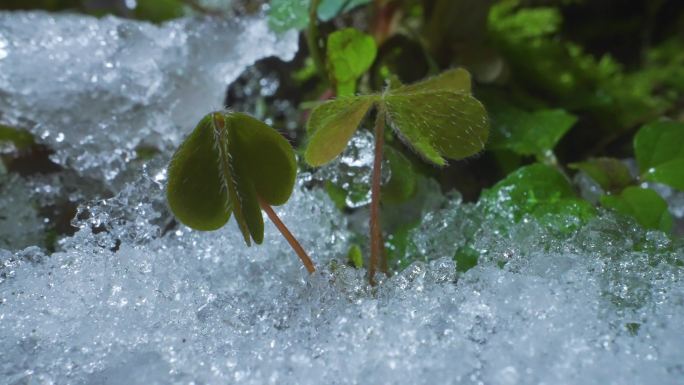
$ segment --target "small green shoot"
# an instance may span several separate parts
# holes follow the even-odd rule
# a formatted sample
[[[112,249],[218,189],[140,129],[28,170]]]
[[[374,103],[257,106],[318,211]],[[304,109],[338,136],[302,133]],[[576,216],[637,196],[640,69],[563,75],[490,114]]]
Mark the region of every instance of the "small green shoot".
[[[355,92],[357,79],[369,70],[375,59],[377,52],[377,48],[374,39],[369,35],[363,33],[353,28],[342,29],[329,34],[327,41],[327,61],[330,73],[336,88],[337,97],[353,96]]]
[[[379,220],[381,162],[383,158],[384,128],[386,121],[402,141],[429,163],[439,166],[446,166],[446,159],[461,159],[475,154],[483,149],[488,137],[489,127],[486,111],[480,102],[471,95],[471,82],[469,73],[463,69],[452,69],[432,78],[410,85],[399,85],[380,94],[342,97],[322,104],[312,110],[307,127],[310,139],[304,155],[306,162],[313,166],[320,166],[332,160],[341,153],[370,110],[375,107],[376,111],[374,164],[370,206],[371,256],[369,266],[369,278],[372,285],[375,270],[383,253],[383,245]]]
[[[293,150],[287,140],[271,127],[252,117],[242,113],[221,111],[207,114],[179,147],[170,162],[167,195],[169,206],[178,220],[192,228],[205,231],[215,230],[226,224],[232,213],[248,246],[253,241],[258,244],[263,243],[264,225],[261,210],[264,210],[301,259],[309,272],[315,271],[311,260],[272,209],[270,205],[283,205],[289,198],[294,186],[296,166]]]
[[[353,244],[349,249],[347,256],[348,261],[357,269],[359,269],[363,267],[363,259],[362,252],[359,246],[355,244]]]

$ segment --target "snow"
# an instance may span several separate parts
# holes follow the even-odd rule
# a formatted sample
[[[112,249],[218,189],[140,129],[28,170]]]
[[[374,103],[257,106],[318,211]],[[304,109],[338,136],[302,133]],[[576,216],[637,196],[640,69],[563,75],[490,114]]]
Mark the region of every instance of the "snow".
[[[221,88],[238,74],[205,75],[223,86],[199,79],[207,68],[237,71],[270,51],[288,58],[296,48],[262,34],[263,19],[226,23],[188,18],[159,27],[111,18],[25,13],[0,15],[0,34],[7,43],[7,56],[0,60],[0,109],[5,122],[22,122],[35,133],[49,132],[42,140],[57,150],[55,158],[68,169],[58,176],[30,178],[11,187],[38,200],[68,194],[81,203],[74,221],[76,234],[61,239],[54,254],[36,246],[0,251],[0,384],[657,384],[681,384],[684,378],[684,288],[681,265],[684,256],[684,242],[642,229],[627,220],[605,213],[567,236],[548,231],[533,221],[523,221],[504,232],[478,204],[465,204],[455,197],[444,198],[411,236],[407,268],[372,288],[366,284],[365,271],[346,266],[345,255],[353,237],[346,220],[309,173],[300,174],[292,200],[276,210],[320,268],[310,277],[274,227],[267,223],[264,245],[246,248],[234,222],[216,232],[197,232],[174,223],[164,203],[165,166],[171,151],[196,114],[204,114],[207,103],[221,103]],[[230,51],[204,59],[188,52],[212,46],[198,43],[200,31],[227,31],[217,40],[233,41],[232,34],[257,34],[246,58]],[[161,138],[159,155],[143,163],[111,158],[117,148],[131,149],[150,138]],[[87,75],[95,74],[97,44],[109,57],[128,62],[112,69],[110,85],[91,85]],[[457,272],[452,255],[466,244],[479,255],[480,264],[465,272]],[[79,184],[87,180],[108,184],[116,193],[109,197],[96,191],[81,195],[53,183]],[[52,75],[42,93],[36,89],[38,72]],[[89,63],[74,62],[72,74],[60,53]],[[191,88],[191,83],[214,89],[212,96]],[[55,54],[55,69],[37,59]],[[30,204],[9,202],[3,193],[0,207]],[[80,143],[85,132],[98,140]],[[94,129],[93,122],[106,122],[103,130]],[[81,43],[76,29],[88,35]],[[56,132],[64,133],[65,140],[57,142]]]
[[[226,86],[254,61],[267,56],[277,56],[287,60],[292,58],[297,48],[297,35],[293,30],[279,37],[269,31],[266,20],[250,18],[228,20],[193,18],[171,21],[160,26],[111,17],[97,18],[66,14],[52,15],[45,13],[5,13],[0,15],[0,124],[27,129],[56,151],[53,160],[82,174],[113,184],[115,179],[136,156],[136,148],[145,146],[167,151],[176,146],[203,114],[221,108]]]

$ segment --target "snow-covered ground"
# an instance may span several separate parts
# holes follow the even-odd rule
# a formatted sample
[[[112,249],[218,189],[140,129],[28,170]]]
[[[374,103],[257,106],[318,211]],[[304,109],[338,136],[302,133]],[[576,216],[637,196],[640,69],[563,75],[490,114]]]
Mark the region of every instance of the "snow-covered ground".
[[[277,210],[317,263],[320,271],[310,277],[271,224],[267,224],[264,245],[247,249],[233,222],[219,231],[204,233],[169,225],[171,218],[164,203],[165,165],[175,146],[198,117],[220,106],[226,86],[257,58],[273,55],[291,59],[297,49],[297,35],[272,36],[261,18],[224,22],[187,18],[159,26],[117,19],[35,13],[0,13],[0,123],[27,128],[56,151],[52,159],[66,169],[56,175],[18,178],[0,174],[0,237],[20,237],[30,245],[41,222],[37,207],[61,198],[80,203],[76,235],[59,240],[57,252],[47,255],[40,247],[16,248],[0,243],[0,290],[0,384],[636,384],[684,384],[684,285],[678,260],[684,260],[684,244],[605,213],[569,236],[548,233],[533,221],[522,221],[503,234],[477,206],[445,198],[414,233],[406,259],[417,261],[375,288],[367,287],[363,271],[350,268],[344,262],[351,236],[345,218],[321,190],[308,188],[311,175],[301,174],[292,200]],[[466,241],[480,256],[479,266],[458,275],[451,257]],[[152,143],[161,153],[149,161],[135,160],[135,147]]]

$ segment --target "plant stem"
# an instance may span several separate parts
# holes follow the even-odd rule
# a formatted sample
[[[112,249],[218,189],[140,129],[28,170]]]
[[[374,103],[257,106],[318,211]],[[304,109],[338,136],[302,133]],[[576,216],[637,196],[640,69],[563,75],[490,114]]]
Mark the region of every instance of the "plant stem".
[[[374,276],[379,260],[384,257],[383,248],[383,243],[380,220],[380,197],[381,177],[383,154],[384,136],[385,114],[382,104],[378,107],[374,132],[375,139],[374,158],[372,174],[370,217],[370,232],[371,252],[369,266],[369,283],[375,286]]]
[[[309,273],[315,272],[314,264],[302,247],[286,226],[280,219],[270,205],[260,197],[258,197],[261,208],[278,229],[299,257]]]
[[[328,80],[323,58],[323,54],[319,43],[320,35],[319,37],[317,10],[319,6],[320,0],[312,0],[309,10],[309,24],[306,36],[309,53],[319,74],[324,81]]]

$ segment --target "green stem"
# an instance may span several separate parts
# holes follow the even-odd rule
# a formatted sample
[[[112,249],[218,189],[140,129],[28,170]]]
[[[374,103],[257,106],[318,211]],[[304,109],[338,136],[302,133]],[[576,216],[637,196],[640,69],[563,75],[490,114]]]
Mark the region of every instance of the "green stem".
[[[319,74],[324,81],[327,81],[327,74],[324,63],[322,50],[319,42],[320,38],[319,33],[317,11],[319,6],[320,0],[312,0],[309,10],[309,24],[306,36],[309,52]]]
[[[281,220],[269,204],[260,197],[258,197],[261,208],[267,215],[284,237],[301,260],[309,273],[315,272],[315,268],[311,259],[294,236],[292,234],[287,227]]]
[[[383,154],[384,136],[385,114],[384,109],[382,105],[378,107],[374,133],[375,139],[374,158],[372,174],[370,217],[370,232],[371,252],[369,264],[369,283],[375,286],[374,276],[379,262],[383,255],[383,243],[380,219],[380,199],[381,177]]]

